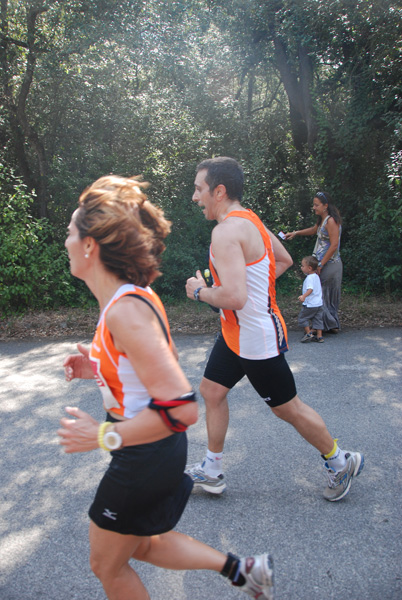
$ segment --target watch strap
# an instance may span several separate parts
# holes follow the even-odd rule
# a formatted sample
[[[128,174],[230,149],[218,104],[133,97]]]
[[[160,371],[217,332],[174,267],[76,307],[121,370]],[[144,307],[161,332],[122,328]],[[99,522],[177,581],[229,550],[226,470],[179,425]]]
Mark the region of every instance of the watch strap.
[[[106,421],[100,424],[98,431],[98,443],[100,447],[101,448],[106,451],[109,451],[107,447],[105,446],[104,441],[104,436],[106,428],[112,424],[108,421]]]
[[[201,300],[199,296],[201,288],[202,290],[204,286],[201,286],[197,288],[194,292],[194,296],[195,300],[199,301],[200,303],[201,301]]]

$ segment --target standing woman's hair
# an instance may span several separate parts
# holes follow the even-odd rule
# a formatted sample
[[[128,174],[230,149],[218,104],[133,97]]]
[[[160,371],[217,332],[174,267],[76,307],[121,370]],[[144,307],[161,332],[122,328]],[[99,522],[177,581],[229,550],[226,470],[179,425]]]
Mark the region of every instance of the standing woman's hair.
[[[121,279],[142,287],[149,285],[161,274],[159,270],[162,254],[165,249],[164,239],[170,231],[170,222],[165,219],[163,211],[152,204],[142,190],[149,185],[135,177],[129,178],[110,175],[100,178],[83,191],[79,199],[79,206],[75,221],[81,239],[90,236],[100,245],[100,258],[105,267]]]
[[[331,196],[328,192],[324,192],[318,191],[314,197],[318,199],[322,204],[328,204],[328,213],[334,220],[338,225],[341,225],[342,221],[340,213],[336,206],[332,202]],[[321,222],[321,217],[318,216],[317,223],[319,226]]]

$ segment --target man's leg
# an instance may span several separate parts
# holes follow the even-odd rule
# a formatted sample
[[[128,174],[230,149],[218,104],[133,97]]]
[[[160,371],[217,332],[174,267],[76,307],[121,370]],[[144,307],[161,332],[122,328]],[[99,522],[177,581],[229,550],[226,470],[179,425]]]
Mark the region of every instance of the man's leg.
[[[222,457],[225,439],[229,422],[229,412],[227,394],[244,376],[244,369],[238,356],[227,347],[222,335],[218,335],[206,366],[204,376],[200,385],[200,392],[204,399],[206,408],[206,420],[208,436],[208,449],[203,462],[188,467],[186,473],[192,477],[195,487],[199,487],[211,493],[220,494],[226,489],[222,468]]]
[[[290,401],[275,407],[271,407],[272,412],[278,417],[283,420],[290,423],[299,433],[305,440],[318,449],[322,455],[327,455],[332,451],[334,443],[333,439],[329,433],[324,421],[316,411],[301,401],[297,395]]]
[[[227,396],[229,389],[204,377],[201,382],[200,387],[200,392],[204,399],[206,408],[206,420],[208,440],[208,447],[206,456],[201,463],[197,463],[188,467],[186,473],[192,477],[195,488],[200,487],[204,490],[214,494],[220,494],[225,491],[226,487],[222,470],[222,459],[224,444],[229,422],[229,410]]]
[[[209,380],[203,377],[200,386],[200,392],[205,402],[206,410],[206,420],[208,439],[208,449],[214,453],[219,453],[223,452],[224,444],[229,422],[229,410],[227,396],[229,389],[220,384]]]
[[[334,441],[330,435],[323,420],[314,409],[303,403],[297,395],[291,401],[276,407],[271,407],[272,412],[281,419],[293,425],[303,438],[320,451],[321,455],[325,460],[325,466],[328,477],[328,484],[324,492],[325,499],[334,502],[342,499],[349,491],[353,478],[360,474],[364,466],[364,456],[359,452],[350,452],[341,450]]]
[[[301,401],[297,394],[293,375],[284,356],[282,355],[263,361],[243,361],[246,373],[253,386],[259,394],[266,402],[276,416],[289,423],[297,430],[302,437],[319,451],[323,458],[328,478],[328,485],[323,495],[327,500],[336,501],[344,497],[348,492],[353,478],[360,474],[364,465],[364,458],[361,453],[342,450],[332,438],[323,420],[316,411]]]

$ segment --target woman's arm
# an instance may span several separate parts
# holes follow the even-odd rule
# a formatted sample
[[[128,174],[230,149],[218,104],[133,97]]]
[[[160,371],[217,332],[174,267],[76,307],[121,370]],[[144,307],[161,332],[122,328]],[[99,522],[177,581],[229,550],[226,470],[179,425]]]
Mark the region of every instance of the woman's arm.
[[[328,233],[330,241],[330,245],[327,251],[321,260],[321,268],[328,262],[336,251],[338,247],[339,241],[339,226],[331,216],[327,222],[326,226]]]
[[[159,323],[151,308],[145,304],[127,296],[119,300],[108,312],[106,319],[116,347],[119,351],[125,353],[140,379],[151,397],[164,401],[173,400],[191,391],[191,386],[168,345]],[[172,430],[166,425],[156,410],[146,408],[134,418],[114,423],[114,430],[122,437],[123,446],[148,443],[165,438],[172,434]],[[99,424],[87,414],[75,408],[67,408],[67,412],[77,419],[62,419],[62,429],[58,431],[66,452],[84,452],[98,447],[98,437]],[[197,402],[191,402],[169,410],[171,416],[188,426],[196,422],[198,414]]]
[[[293,263],[293,260],[288,252],[274,234],[270,230],[266,228],[271,240],[275,259],[276,272],[276,279],[282,275]]]
[[[89,350],[80,344],[77,344],[77,349],[81,353],[67,356],[63,363],[65,373],[65,377],[68,382],[75,378],[88,379],[93,379],[94,375],[89,358]]]
[[[317,233],[318,227],[317,223],[315,225],[309,228],[304,229],[291,232],[285,234],[285,239],[288,240],[292,240],[294,237],[299,236],[311,236]]]

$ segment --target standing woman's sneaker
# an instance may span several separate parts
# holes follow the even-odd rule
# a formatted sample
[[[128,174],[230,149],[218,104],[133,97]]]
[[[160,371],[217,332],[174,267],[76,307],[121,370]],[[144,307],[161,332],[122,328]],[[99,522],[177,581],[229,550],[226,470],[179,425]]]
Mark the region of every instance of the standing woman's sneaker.
[[[254,599],[259,599],[274,600],[274,585],[273,562],[272,556],[268,554],[264,554],[240,559],[240,573],[246,581],[243,584],[233,583],[238,589],[243,591]]]
[[[328,478],[328,485],[324,491],[324,498],[330,501],[337,501],[342,499],[349,492],[353,477],[357,477],[361,472],[364,466],[364,455],[358,452],[347,452],[346,455],[347,462],[343,470],[336,472],[329,468],[327,463],[324,464]]]

